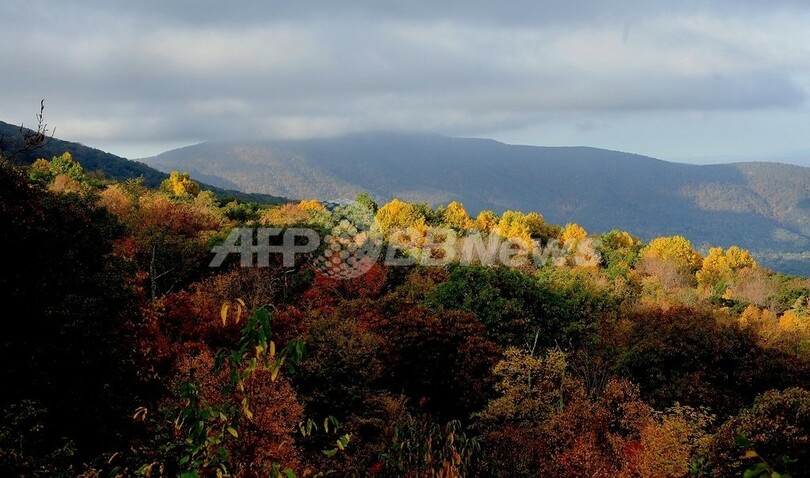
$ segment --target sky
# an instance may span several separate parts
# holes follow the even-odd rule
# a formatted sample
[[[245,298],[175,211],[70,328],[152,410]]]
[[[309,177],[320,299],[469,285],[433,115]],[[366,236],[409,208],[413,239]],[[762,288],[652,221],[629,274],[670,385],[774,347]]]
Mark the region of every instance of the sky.
[[[399,130],[494,139],[514,144],[591,146],[643,154],[667,160],[704,163],[743,160],[776,160],[810,164],[810,3],[806,0],[727,0],[509,1],[437,0],[183,1],[141,0],[137,2],[4,0],[0,5],[0,121],[30,125],[44,97],[46,120],[57,136],[132,158],[146,157],[174,148],[208,140],[299,139],[378,130]]]

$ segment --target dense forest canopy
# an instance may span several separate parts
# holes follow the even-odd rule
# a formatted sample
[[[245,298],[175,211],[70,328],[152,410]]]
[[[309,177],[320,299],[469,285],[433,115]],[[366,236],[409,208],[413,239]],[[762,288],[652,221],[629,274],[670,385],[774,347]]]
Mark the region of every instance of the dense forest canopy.
[[[560,477],[810,476],[810,279],[770,271],[739,246],[711,248],[705,256],[679,234],[642,242],[629,230],[593,235],[577,224],[549,224],[539,211],[483,212],[472,218],[458,201],[437,208],[396,199],[378,206],[367,194],[346,205],[307,200],[280,206],[219,199],[183,173],[172,173],[154,188],[140,180],[115,181],[89,175],[67,151],[22,167],[4,161],[0,170],[0,247],[15,255],[0,272],[0,299],[13,322],[2,338],[3,385],[0,395],[0,473],[9,476],[199,476]],[[250,230],[307,228],[318,231],[323,243],[287,268],[275,254],[262,266],[243,267],[237,254],[215,267],[207,266],[236,226]],[[530,260],[502,263],[448,258],[430,247],[436,232],[503,240]],[[382,248],[397,247],[399,256],[360,261],[363,243],[378,237]],[[350,273],[324,265],[334,258],[353,265]]]

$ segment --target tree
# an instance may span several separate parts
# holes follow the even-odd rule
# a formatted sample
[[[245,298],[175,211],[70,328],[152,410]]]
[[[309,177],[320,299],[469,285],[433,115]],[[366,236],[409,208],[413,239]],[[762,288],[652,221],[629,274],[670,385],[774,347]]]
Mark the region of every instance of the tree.
[[[442,221],[449,226],[457,231],[462,232],[462,233],[473,228],[475,224],[470,218],[461,202],[453,201],[447,206],[442,215]]]
[[[587,233],[584,228],[574,223],[568,223],[563,229],[560,236],[560,239],[564,244],[575,243],[587,237]]]
[[[200,191],[199,183],[191,179],[188,172],[182,172],[172,171],[167,179],[162,182],[160,186],[161,190],[165,191],[174,196],[180,197],[189,196],[196,196]]]
[[[565,332],[556,313],[557,298],[548,290],[540,287],[535,280],[515,270],[505,267],[459,266],[452,268],[449,279],[438,285],[426,301],[433,308],[441,311],[462,310],[474,313],[486,329],[488,338],[501,345],[521,346],[533,339],[536,332],[540,331],[540,343],[545,346],[553,342],[554,338]]]
[[[504,238],[516,241],[524,247],[530,248],[532,244],[531,237],[532,239],[531,230],[526,220],[526,215],[518,211],[505,211],[501,217],[495,230],[496,234]]]
[[[89,185],[89,181],[81,165],[73,159],[72,155],[68,152],[64,152],[62,155],[53,157],[50,161],[41,158],[36,160],[29,169],[29,178],[32,183],[43,187],[47,187],[56,192],[80,192]]]
[[[712,476],[743,476],[744,471],[756,463],[752,459],[763,460],[784,474],[747,474],[744,476],[790,476],[797,477],[806,476],[810,459],[810,449],[807,445],[810,440],[810,392],[802,388],[789,388],[782,390],[769,390],[759,396],[753,406],[740,412],[725,422],[713,437],[708,450],[708,457],[714,468]]]
[[[376,226],[381,234],[387,239],[395,232],[413,229],[423,233],[427,230],[427,220],[423,212],[414,205],[395,198],[381,207],[377,212],[376,217]]]
[[[652,240],[640,253],[643,258],[661,259],[673,263],[679,271],[690,274],[694,274],[702,266],[702,258],[699,253],[694,250],[689,240],[682,236],[678,235],[669,237],[660,237]]]
[[[489,210],[483,210],[477,215],[475,222],[475,226],[479,231],[484,232],[492,232],[497,226],[499,221],[499,217],[493,212]]]
[[[368,192],[361,192],[356,196],[355,201],[357,203],[361,206],[365,208],[373,213],[376,213],[378,209],[378,205],[372,198]]]
[[[721,290],[716,292],[723,293],[730,282],[735,277],[736,272],[744,268],[756,268],[756,262],[749,252],[736,246],[732,246],[724,252],[721,247],[715,247],[710,249],[709,253],[703,261],[701,268],[696,274],[697,281],[700,286],[711,289],[719,287]]]
[[[135,394],[145,393],[132,365],[135,357],[122,329],[134,318],[134,296],[125,282],[127,264],[113,255],[113,243],[124,231],[113,216],[95,203],[92,197],[58,194],[29,186],[20,170],[6,164],[0,167],[0,246],[13,255],[28,251],[22,258],[10,259],[0,270],[0,301],[14,320],[14,325],[6,328],[0,352],[2,362],[0,404],[0,475],[8,476],[34,476],[39,473],[57,476],[77,476],[85,464],[93,463],[103,454],[124,446],[124,442],[133,438],[128,419],[135,407]],[[8,456],[28,457],[20,461],[6,462]]]

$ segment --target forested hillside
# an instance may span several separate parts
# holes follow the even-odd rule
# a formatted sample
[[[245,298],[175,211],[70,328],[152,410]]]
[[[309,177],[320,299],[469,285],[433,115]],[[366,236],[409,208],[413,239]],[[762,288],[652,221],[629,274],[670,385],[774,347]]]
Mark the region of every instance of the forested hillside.
[[[810,229],[810,168],[774,163],[745,163],[714,165],[696,165],[668,162],[637,155],[593,148],[515,146],[489,140],[457,138],[434,135],[390,133],[368,133],[328,139],[298,141],[205,143],[171,151],[143,160],[162,170],[187,170],[218,185],[234,185],[242,190],[295,198],[314,197],[324,200],[351,198],[362,190],[385,202],[395,197],[437,206],[455,200],[464,203],[470,211],[540,210],[552,222],[576,222],[595,232],[605,232],[617,227],[630,230],[646,241],[660,235],[683,234],[705,253],[710,245],[738,245],[750,249],[761,262],[776,269],[809,275]]]
[[[615,230],[595,235],[576,223],[555,224],[539,210],[469,213],[460,202],[435,207],[396,199],[377,206],[367,194],[344,206],[307,200],[276,207],[235,201],[223,204],[187,175],[175,172],[153,189],[136,180],[106,183],[90,177],[68,153],[24,167],[0,164],[0,247],[22,257],[0,269],[0,300],[13,324],[5,329],[1,349],[0,476],[471,477],[675,477],[810,476],[810,279],[770,271],[740,246],[711,248],[704,256],[681,234],[641,241],[632,231]],[[320,248],[295,240],[296,262],[284,265],[282,255],[251,246],[254,228],[272,227],[300,235],[303,228],[317,232]]]
[[[121,180],[143,178],[143,184],[150,187],[157,187],[168,175],[140,162],[127,159],[78,143],[66,141],[53,137],[46,137],[33,148],[26,148],[23,135],[36,132],[0,121],[0,150],[9,154],[16,152],[13,159],[19,163],[29,165],[39,158],[52,158],[67,152],[92,176],[104,179]],[[246,194],[229,185],[222,187],[206,186],[222,198],[234,198],[271,204],[283,202],[283,198],[265,194]],[[204,181],[205,177],[195,176]]]

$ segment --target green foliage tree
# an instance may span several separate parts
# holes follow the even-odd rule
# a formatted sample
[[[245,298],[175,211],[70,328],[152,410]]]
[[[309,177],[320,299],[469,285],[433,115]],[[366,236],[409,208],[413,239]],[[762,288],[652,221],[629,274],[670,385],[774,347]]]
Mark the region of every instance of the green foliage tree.
[[[555,311],[557,299],[552,293],[538,286],[537,282],[515,270],[504,267],[458,266],[451,269],[449,280],[437,286],[435,291],[427,298],[426,303],[437,310],[461,310],[474,313],[485,327],[489,338],[500,345],[511,345],[520,346],[531,341],[539,329],[542,344],[552,343],[561,325]]]

